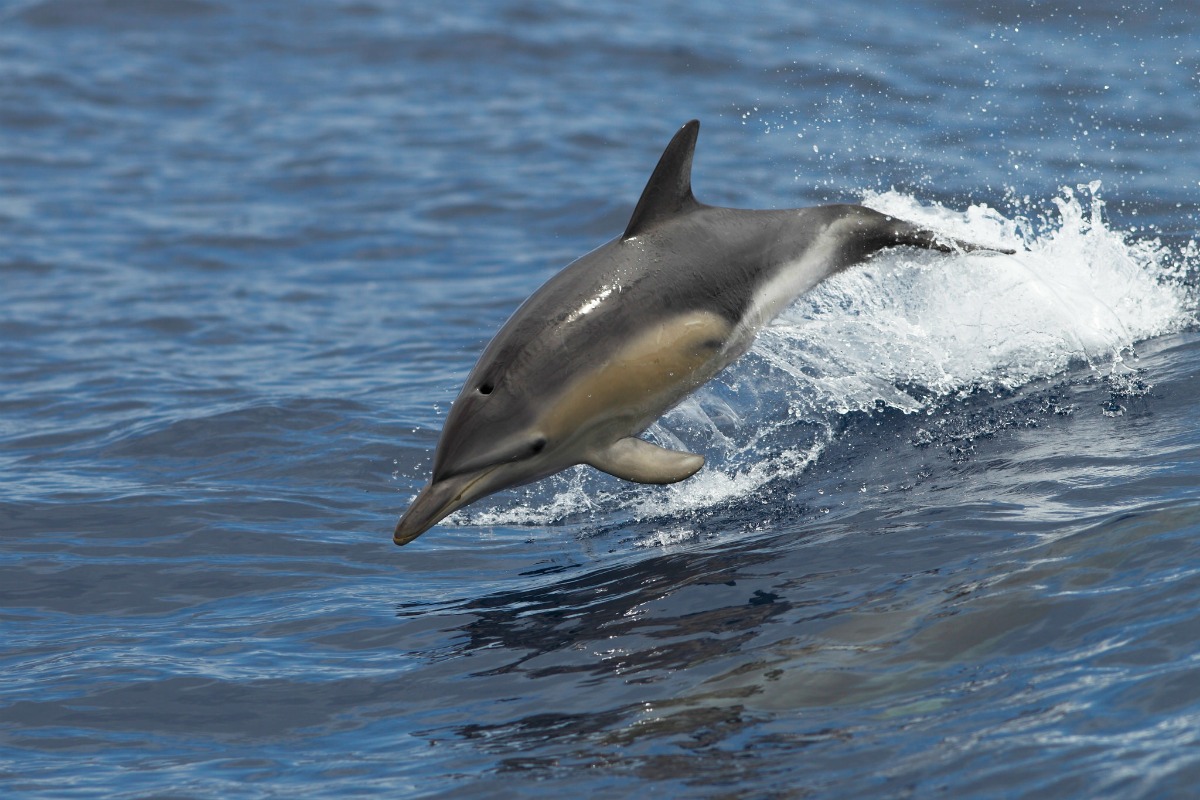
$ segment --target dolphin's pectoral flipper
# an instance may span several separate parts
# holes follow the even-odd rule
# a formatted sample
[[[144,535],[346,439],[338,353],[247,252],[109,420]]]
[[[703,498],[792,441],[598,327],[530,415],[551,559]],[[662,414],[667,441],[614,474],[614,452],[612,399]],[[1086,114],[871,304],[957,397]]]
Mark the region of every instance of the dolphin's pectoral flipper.
[[[586,463],[616,477],[636,482],[652,484],[667,484],[681,481],[695,474],[704,464],[704,457],[696,454],[663,448],[635,437],[625,437],[604,448],[591,453]]]

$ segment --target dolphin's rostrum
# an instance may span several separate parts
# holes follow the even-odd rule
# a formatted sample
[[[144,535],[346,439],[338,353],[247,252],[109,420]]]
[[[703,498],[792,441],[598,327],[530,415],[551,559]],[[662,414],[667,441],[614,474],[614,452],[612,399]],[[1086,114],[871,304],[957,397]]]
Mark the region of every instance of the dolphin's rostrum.
[[[449,412],[435,455],[432,478],[395,527],[394,543],[407,544],[458,508],[504,488],[532,482],[582,462],[629,481],[664,484],[688,478],[703,466],[703,456],[663,448],[636,437],[660,416],[748,350],[758,329],[819,282],[885,248],[904,245],[945,251],[1000,250],[937,236],[934,232],[857,205],[836,205],[777,211],[731,209],[704,205],[693,198],[690,175],[699,122],[686,123],[669,143],[642,194],[624,233],[566,267],[527,299],[485,349]]]

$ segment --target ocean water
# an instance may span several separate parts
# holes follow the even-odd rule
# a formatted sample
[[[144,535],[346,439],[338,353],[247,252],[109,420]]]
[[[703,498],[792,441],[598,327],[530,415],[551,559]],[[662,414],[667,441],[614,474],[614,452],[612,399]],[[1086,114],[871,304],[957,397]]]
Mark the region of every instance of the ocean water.
[[[1200,781],[1200,328],[1197,324],[1200,24],[1190,3],[919,2],[884,12],[877,3],[551,2],[416,3],[385,0],[7,0],[0,14],[0,795],[31,798],[534,797],[1191,797]],[[765,209],[857,201],[961,237],[1015,247],[1015,256],[891,251],[801,297],[734,366],[651,428],[650,437],[706,454],[705,470],[675,487],[635,486],[583,468],[473,504],[404,549],[390,543],[393,523],[427,478],[442,419],[482,346],[527,295],[569,261],[619,233],[668,137],[691,117],[702,121],[693,185],[703,202]]]

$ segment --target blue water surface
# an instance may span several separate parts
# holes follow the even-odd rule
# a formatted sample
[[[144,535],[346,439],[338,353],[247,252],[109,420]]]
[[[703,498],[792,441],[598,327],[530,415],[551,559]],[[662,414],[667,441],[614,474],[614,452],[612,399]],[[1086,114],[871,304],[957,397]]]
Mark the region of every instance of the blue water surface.
[[[796,3],[311,0],[8,0],[0,3],[0,649],[0,793],[13,797],[632,797],[1191,797],[1200,781],[1200,348],[1194,297],[1200,180],[1200,22],[1191,3],[1069,2]],[[651,435],[699,446],[711,459],[705,473],[673,489],[633,487],[586,470],[485,500],[401,550],[389,540],[395,520],[426,479],[444,414],[482,346],[527,295],[567,262],[620,233],[663,145],[691,117],[703,121],[693,183],[704,202],[769,209],[868,199],[914,205],[1021,249],[1015,261],[892,256],[822,294]]]

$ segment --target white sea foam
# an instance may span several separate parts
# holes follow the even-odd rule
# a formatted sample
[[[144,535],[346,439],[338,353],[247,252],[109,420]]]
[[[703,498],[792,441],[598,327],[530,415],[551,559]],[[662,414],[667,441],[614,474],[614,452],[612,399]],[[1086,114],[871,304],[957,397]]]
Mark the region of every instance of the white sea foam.
[[[893,192],[867,194],[863,204],[904,219],[924,224],[950,237],[1016,249],[1016,255],[981,252],[948,255],[908,249],[889,251],[820,285],[793,305],[760,335],[750,354],[651,428],[650,437],[665,445],[705,453],[709,463],[696,477],[669,487],[650,487],[614,482],[581,467],[526,491],[516,504],[468,510],[460,519],[479,525],[546,524],[600,509],[645,520],[696,512],[752,495],[767,483],[799,474],[818,458],[832,436],[838,415],[890,407],[910,414],[925,411],[975,389],[1013,389],[1084,362],[1101,371],[1118,368],[1137,342],[1184,328],[1195,321],[1195,301],[1181,279],[1196,259],[1196,247],[1173,255],[1157,241],[1131,239],[1106,225],[1094,184],[1055,198],[1056,216],[1036,224],[1020,214],[1008,217],[982,204],[959,212]]]

